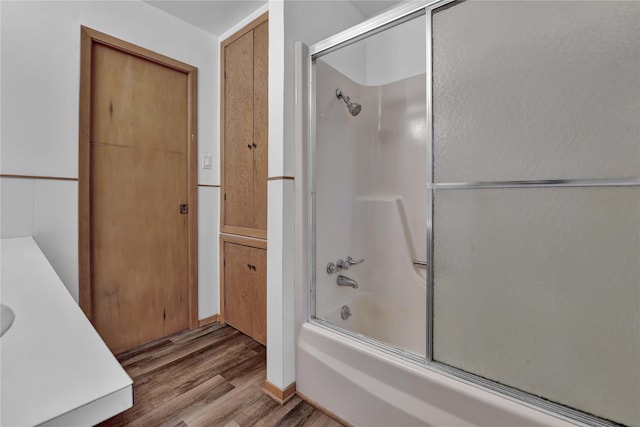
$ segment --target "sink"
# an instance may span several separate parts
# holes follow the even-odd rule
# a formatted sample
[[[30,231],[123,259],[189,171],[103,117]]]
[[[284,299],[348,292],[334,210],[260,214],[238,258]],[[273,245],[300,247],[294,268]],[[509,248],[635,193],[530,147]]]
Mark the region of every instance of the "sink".
[[[4,335],[7,330],[11,327],[15,319],[15,314],[11,308],[3,304],[0,304],[0,313],[1,321],[0,336]]]

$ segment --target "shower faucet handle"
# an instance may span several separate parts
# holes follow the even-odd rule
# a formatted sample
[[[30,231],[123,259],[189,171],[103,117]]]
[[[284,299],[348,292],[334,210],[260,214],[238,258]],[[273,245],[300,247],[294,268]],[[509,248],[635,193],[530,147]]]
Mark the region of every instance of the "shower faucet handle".
[[[349,269],[351,265],[348,261],[342,259],[338,259],[336,263],[337,270],[340,271],[344,271],[349,270]]]
[[[359,261],[354,260],[351,256],[347,256],[344,260],[342,259],[338,259],[335,264],[332,262],[327,263],[326,271],[329,275],[340,271],[344,271],[349,270],[351,266],[363,263],[365,259],[357,260]]]
[[[345,260],[346,263],[350,266],[357,265],[362,263],[366,260],[362,259],[355,261],[351,256],[347,256]]]
[[[337,267],[336,266],[333,262],[330,262],[327,264],[326,271],[328,274],[332,274],[338,271]]]

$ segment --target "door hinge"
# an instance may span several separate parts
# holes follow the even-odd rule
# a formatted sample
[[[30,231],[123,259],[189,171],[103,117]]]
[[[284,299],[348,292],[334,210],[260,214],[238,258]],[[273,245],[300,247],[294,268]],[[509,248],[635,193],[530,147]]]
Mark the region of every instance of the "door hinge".
[[[188,204],[180,204],[180,214],[188,214]]]
[[[225,202],[227,200],[227,196],[225,192],[224,197]]]

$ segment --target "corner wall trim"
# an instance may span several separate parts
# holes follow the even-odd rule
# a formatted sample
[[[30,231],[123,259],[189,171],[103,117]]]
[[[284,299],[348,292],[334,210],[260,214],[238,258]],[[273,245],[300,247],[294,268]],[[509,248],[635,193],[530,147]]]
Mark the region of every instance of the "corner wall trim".
[[[292,176],[276,176],[272,177],[268,177],[267,179],[268,181],[281,180],[292,180],[296,179]]]
[[[216,314],[211,316],[201,319],[198,320],[198,327],[202,327],[219,321],[219,314]]]
[[[292,383],[283,390],[269,382],[270,381],[265,381],[263,388],[263,392],[281,405],[282,405],[288,401],[296,395],[296,382]]]

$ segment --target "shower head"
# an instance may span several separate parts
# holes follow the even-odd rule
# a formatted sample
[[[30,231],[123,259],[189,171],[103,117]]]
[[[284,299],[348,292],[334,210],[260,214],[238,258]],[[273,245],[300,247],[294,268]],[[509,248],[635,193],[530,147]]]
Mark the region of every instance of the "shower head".
[[[350,97],[342,93],[341,89],[337,88],[339,89],[336,89],[336,96],[338,99],[342,99],[345,103],[346,104],[350,114],[355,117],[356,116],[360,113],[362,108],[360,104],[353,102],[350,101]]]

